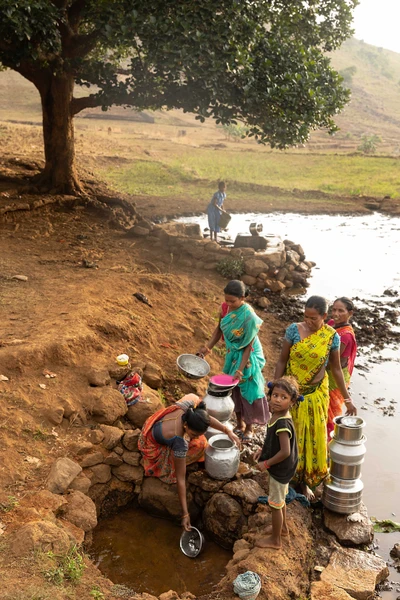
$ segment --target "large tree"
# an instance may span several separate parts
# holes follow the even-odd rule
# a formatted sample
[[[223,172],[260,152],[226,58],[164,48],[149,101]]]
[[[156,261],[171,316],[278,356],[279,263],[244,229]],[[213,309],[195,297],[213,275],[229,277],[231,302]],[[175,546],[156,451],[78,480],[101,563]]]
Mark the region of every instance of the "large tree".
[[[249,134],[278,148],[305,142],[312,128],[326,128],[332,133],[336,128],[332,117],[342,109],[348,98],[348,91],[341,86],[341,79],[331,67],[326,52],[334,50],[351,32],[352,10],[359,0],[0,0],[0,63],[16,71],[33,83],[40,93],[43,115],[45,166],[41,180],[46,187],[68,193],[79,191],[80,185],[75,168],[73,116],[85,108],[101,106],[104,110],[114,104],[131,106],[137,109],[179,108],[197,114],[201,120],[211,116],[223,124],[237,119],[249,125]],[[88,88],[88,95],[74,97],[75,84]]]

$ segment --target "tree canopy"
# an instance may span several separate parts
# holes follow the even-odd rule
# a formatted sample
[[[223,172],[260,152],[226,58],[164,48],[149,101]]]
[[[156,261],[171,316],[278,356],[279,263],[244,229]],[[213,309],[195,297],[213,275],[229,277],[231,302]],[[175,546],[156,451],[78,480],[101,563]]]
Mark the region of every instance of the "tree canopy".
[[[0,61],[6,67],[16,70],[36,86],[42,98],[46,162],[50,158],[46,152],[46,142],[53,146],[50,154],[61,152],[60,136],[71,145],[71,130],[62,126],[63,116],[67,120],[85,108],[99,106],[106,109],[114,104],[131,106],[137,109],[179,108],[196,114],[201,121],[210,116],[223,125],[238,120],[247,125],[246,132],[278,149],[305,142],[313,128],[325,128],[331,132],[335,131],[334,115],[342,109],[349,97],[349,92],[341,86],[341,78],[331,67],[326,53],[336,49],[351,33],[352,11],[359,0],[133,0],[0,0]],[[73,97],[74,83],[88,87],[88,95]],[[48,174],[55,168],[54,155]]]

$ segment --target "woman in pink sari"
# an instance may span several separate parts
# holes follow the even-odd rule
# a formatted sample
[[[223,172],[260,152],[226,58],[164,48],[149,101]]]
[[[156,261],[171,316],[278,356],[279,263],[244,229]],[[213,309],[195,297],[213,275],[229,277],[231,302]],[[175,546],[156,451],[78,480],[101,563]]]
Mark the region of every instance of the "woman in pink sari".
[[[328,321],[328,325],[333,326],[340,338],[340,361],[346,386],[348,388],[353,370],[357,351],[357,345],[354,331],[349,321],[353,314],[354,310],[354,306],[352,301],[346,297],[341,297],[334,301],[331,309],[332,319]],[[334,427],[333,419],[338,416],[342,416],[344,399],[328,368],[329,382],[329,402],[327,428],[328,440]]]

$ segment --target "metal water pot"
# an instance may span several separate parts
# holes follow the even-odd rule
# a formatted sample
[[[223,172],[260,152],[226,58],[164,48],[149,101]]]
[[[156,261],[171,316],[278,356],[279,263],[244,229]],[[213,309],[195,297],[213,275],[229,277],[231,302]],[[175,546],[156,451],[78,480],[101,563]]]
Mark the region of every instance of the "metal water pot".
[[[229,437],[224,434],[219,434],[209,438],[209,444],[205,451],[205,471],[213,478],[219,480],[231,479],[236,473],[239,467],[240,457],[239,449]]]
[[[365,443],[366,439],[364,435],[361,439],[355,442],[342,442],[334,438],[329,442],[328,448],[331,461],[330,470],[331,474],[342,479],[354,479],[360,476],[361,472],[361,466],[364,461],[366,450]]]
[[[353,416],[340,416],[334,418],[334,437],[335,439],[344,443],[347,442],[356,442],[362,439],[363,435],[363,429],[365,426],[365,421],[361,417]]]
[[[226,393],[227,394],[223,396],[219,396],[219,392],[217,397],[212,391],[208,390],[206,395],[203,399],[204,403],[205,401],[207,411],[209,415],[215,418],[220,422],[224,422],[229,420],[234,410],[234,404],[233,400],[231,396],[231,391]]]
[[[208,441],[213,436],[221,434],[221,431],[218,430],[210,426],[206,431],[204,435]],[[228,429],[233,430],[234,426],[230,421],[226,421],[221,423],[222,426]]]
[[[362,496],[363,484],[360,479],[346,480],[331,476],[324,484],[322,499],[322,502],[325,507],[334,512],[342,514],[351,514],[359,511],[362,501]]]

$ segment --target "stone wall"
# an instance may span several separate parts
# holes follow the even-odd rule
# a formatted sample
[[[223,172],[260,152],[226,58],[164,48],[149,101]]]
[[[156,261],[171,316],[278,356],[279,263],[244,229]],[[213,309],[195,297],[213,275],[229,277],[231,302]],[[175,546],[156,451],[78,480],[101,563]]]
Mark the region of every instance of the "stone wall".
[[[257,251],[252,248],[235,248],[223,247],[214,241],[202,237],[200,225],[194,224],[188,224],[172,222],[164,225],[155,225],[147,221],[143,220],[132,228],[130,235],[145,237],[152,242],[153,248],[159,248],[175,262],[184,266],[207,270],[215,270],[220,261],[230,258],[243,261],[244,273],[241,278],[245,284],[255,290],[259,298],[258,302],[261,308],[267,307],[267,302],[262,300],[263,296],[269,292],[278,293],[288,289],[302,293],[308,285],[307,279],[315,263],[305,260],[304,250],[300,245],[288,240],[283,241],[279,236],[267,236],[268,245],[266,249]]]

